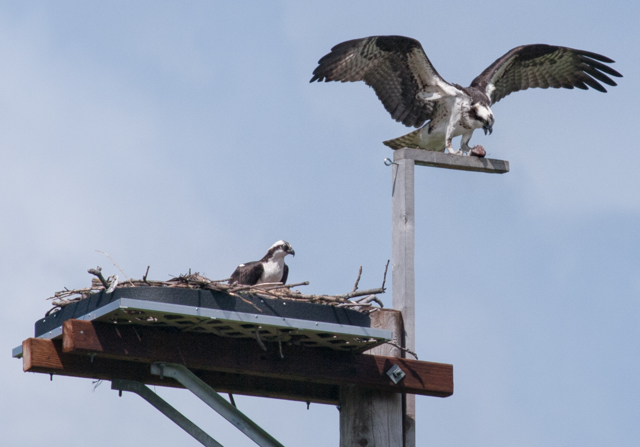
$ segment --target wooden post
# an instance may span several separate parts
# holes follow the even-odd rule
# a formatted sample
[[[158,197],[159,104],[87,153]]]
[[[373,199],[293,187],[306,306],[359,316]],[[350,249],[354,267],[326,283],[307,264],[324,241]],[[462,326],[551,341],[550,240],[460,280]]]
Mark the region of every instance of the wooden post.
[[[398,159],[392,166],[392,292],[393,308],[401,312],[404,325],[400,344],[411,351],[415,351],[415,273],[414,268],[415,248],[414,175],[414,159]],[[403,426],[404,440],[402,446],[407,447],[415,447],[415,396],[403,394],[404,417]]]
[[[400,447],[402,443],[402,395],[395,393],[383,392],[369,388],[365,388],[349,385],[340,388],[340,447]]]
[[[347,385],[340,388],[340,447],[401,447],[403,442],[402,417],[402,394],[351,385]],[[394,342],[398,345],[402,334],[402,317],[399,312],[382,310],[371,314],[371,327],[392,330],[394,334]],[[387,357],[400,357],[400,350],[387,343],[367,351],[367,354],[380,355]]]
[[[404,324],[403,338],[401,345],[415,353],[415,271],[414,267],[415,253],[415,222],[414,175],[415,165],[489,173],[505,173],[509,171],[509,161],[480,158],[471,156],[465,157],[418,149],[403,148],[395,151],[392,173],[392,285],[393,308],[401,312]],[[415,447],[416,443],[415,423],[416,419],[415,404],[415,394],[403,394],[404,418],[404,447]]]

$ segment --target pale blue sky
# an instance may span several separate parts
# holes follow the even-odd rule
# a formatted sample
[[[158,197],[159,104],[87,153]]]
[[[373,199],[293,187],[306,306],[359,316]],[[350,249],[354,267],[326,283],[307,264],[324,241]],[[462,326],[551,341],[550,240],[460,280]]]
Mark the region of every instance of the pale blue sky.
[[[640,437],[640,184],[637,171],[640,161],[635,139],[640,63],[639,3],[626,1],[539,1],[534,4],[464,0],[443,2],[127,2],[3,2],[0,6],[0,236],[2,300],[6,316],[2,329],[0,440],[7,446],[199,445],[137,396],[118,397],[106,382],[94,392],[90,380],[22,373],[20,361],[10,358],[10,350],[33,334],[33,323],[49,309],[45,298],[66,287],[79,289],[91,281],[85,270],[100,264],[108,274],[119,273],[98,250],[109,252],[130,277],[141,277],[149,264],[151,278],[164,279],[193,269],[213,278],[226,278],[238,263],[258,258],[277,239],[289,240],[298,254],[289,261],[291,281],[310,281],[309,293],[341,293],[351,290],[360,264],[364,269],[361,287],[378,287],[391,247],[391,170],[381,162],[393,153],[380,143],[409,131],[391,118],[365,84],[308,84],[318,59],[340,41],[377,34],[401,34],[419,39],[439,72],[448,81],[466,85],[489,64],[514,46],[530,43],[558,44],[601,53],[618,61],[613,67],[626,76],[606,94],[591,91],[532,90],[511,95],[493,107],[496,123],[490,138],[477,132],[471,143],[484,145],[490,157],[510,160],[512,172],[501,176],[416,168],[417,350],[421,359],[454,364],[455,394],[447,399],[418,397],[418,446],[636,446]],[[330,406],[236,397],[239,407],[287,446],[338,446],[338,410]],[[185,391],[156,389],[227,447],[254,445]],[[390,306],[390,292],[381,298]]]

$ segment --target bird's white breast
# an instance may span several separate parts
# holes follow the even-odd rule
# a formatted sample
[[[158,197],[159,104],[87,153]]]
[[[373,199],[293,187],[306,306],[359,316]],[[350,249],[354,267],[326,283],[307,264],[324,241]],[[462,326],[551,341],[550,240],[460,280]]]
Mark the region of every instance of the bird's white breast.
[[[471,106],[470,98],[463,96],[455,97],[451,96],[444,99],[432,121],[423,127],[420,132],[420,147],[428,150],[439,151],[444,151],[445,147],[445,137],[449,126],[452,126],[451,137],[456,137],[473,130],[478,127],[478,123],[466,123],[466,128],[462,122],[465,114]]]
[[[263,264],[264,270],[260,280],[261,283],[280,282],[282,278],[284,266],[284,257],[279,259],[273,259],[268,261]]]

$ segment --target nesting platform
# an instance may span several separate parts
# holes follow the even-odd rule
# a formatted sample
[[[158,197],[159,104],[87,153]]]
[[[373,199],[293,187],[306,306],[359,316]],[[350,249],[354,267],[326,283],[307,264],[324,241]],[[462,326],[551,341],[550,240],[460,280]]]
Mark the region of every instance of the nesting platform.
[[[349,384],[406,393],[445,397],[453,393],[452,365],[361,353],[393,338],[392,331],[373,327],[369,315],[345,308],[277,299],[269,299],[247,294],[240,296],[208,290],[136,287],[118,289],[109,294],[102,292],[65,307],[60,311],[36,322],[34,338],[27,339],[13,353],[14,357],[22,357],[24,371],[108,380],[132,380],[147,384],[180,387],[173,379],[150,374],[150,365],[159,362],[182,364],[216,390],[232,393],[334,404],[338,404],[340,387]],[[387,373],[396,364],[407,375],[396,384]]]
[[[361,352],[390,340],[392,336],[390,331],[371,328],[368,315],[350,309],[288,300],[264,298],[249,294],[235,295],[211,290],[144,287],[124,287],[107,294],[103,291],[69,306],[35,323],[35,337],[54,338],[62,336],[62,323],[69,319],[75,319],[124,325],[132,325],[163,328],[173,328],[181,332],[209,333],[223,337],[255,339],[259,342],[271,342],[290,343],[311,347],[325,347],[338,350]]]

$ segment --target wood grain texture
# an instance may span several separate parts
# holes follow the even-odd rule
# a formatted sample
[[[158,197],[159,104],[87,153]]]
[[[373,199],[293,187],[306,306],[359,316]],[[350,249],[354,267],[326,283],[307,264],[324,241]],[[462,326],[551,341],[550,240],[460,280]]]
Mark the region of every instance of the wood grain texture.
[[[448,169],[470,171],[501,174],[509,172],[509,162],[505,160],[500,160],[470,156],[465,156],[455,155],[419,149],[404,148],[394,151],[394,161],[398,162],[401,160],[413,160],[416,165],[428,166]]]
[[[401,447],[403,442],[402,417],[402,398],[400,394],[382,391],[369,388],[364,388],[353,385],[340,387],[340,447],[390,447],[394,446]]]
[[[89,355],[68,354],[63,351],[62,341],[30,338],[23,342],[23,370],[29,372],[107,380],[121,379],[138,381],[144,384],[182,388],[178,382],[169,378],[161,379],[157,376],[150,374],[149,364],[108,358],[96,355],[92,361]],[[320,384],[222,372],[194,370],[195,374],[217,391],[238,394],[338,405],[339,401],[339,387],[334,385]]]
[[[64,352],[76,354],[95,354],[100,357],[145,363],[162,362],[183,364],[192,369],[223,372],[334,385],[356,384],[396,392],[445,397],[453,394],[453,376],[452,365],[447,364],[343,352],[320,348],[311,348],[282,344],[282,357],[277,343],[265,343],[268,352],[263,351],[255,340],[226,338],[205,334],[171,331],[155,328],[116,325],[75,320],[67,320],[63,326]],[[385,373],[393,364],[398,364],[407,374],[406,378],[396,386]]]
[[[385,446],[402,446],[403,438],[403,395],[382,390],[361,387],[354,385],[347,385],[340,388],[340,447]],[[402,338],[402,315],[399,311],[391,309],[382,309],[371,314],[371,326],[377,328],[391,330],[393,334],[393,342],[399,346]],[[365,355],[380,355],[392,357],[398,357],[403,353],[396,347],[388,344],[384,344],[366,351]]]
[[[61,355],[61,351],[57,345],[52,341],[43,339],[30,338],[22,342],[23,352],[23,370],[26,372],[44,372],[64,370],[65,364]]]
[[[404,330],[399,344],[415,352],[415,271],[414,267],[415,251],[415,210],[414,187],[414,164],[412,160],[407,159],[399,161],[392,174],[392,273],[393,285],[392,292],[393,308],[402,314]]]
[[[392,309],[381,309],[370,314],[372,328],[391,330],[393,334],[392,342],[401,347],[402,340],[403,326],[402,314],[398,310]],[[394,346],[389,344],[383,344],[366,351],[365,354],[392,357],[402,357],[402,353],[401,350]]]
[[[393,308],[401,312],[403,323],[403,329],[400,345],[415,352],[415,210],[414,183],[415,168],[414,159],[410,155],[416,157],[423,156],[423,153],[442,155],[438,153],[414,149],[409,152],[405,149],[400,149],[394,153],[394,159],[396,163],[392,179],[392,261],[393,287],[392,292]],[[415,447],[415,397],[411,395],[403,395],[404,422],[404,447]]]

